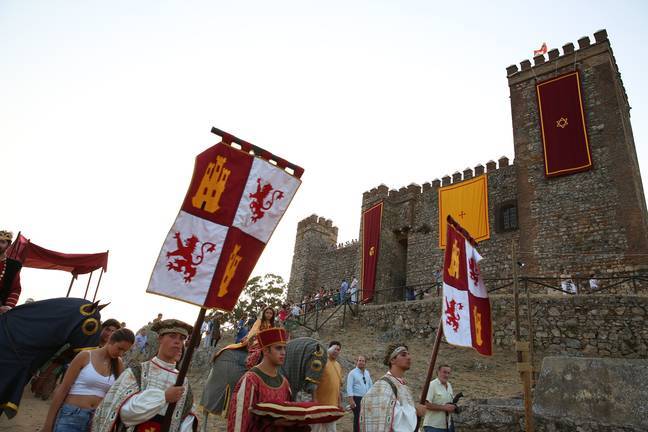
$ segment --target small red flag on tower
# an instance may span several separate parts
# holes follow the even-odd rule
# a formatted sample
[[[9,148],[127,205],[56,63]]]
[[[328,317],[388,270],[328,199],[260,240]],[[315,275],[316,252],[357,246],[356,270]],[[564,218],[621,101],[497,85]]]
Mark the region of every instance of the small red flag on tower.
[[[479,267],[479,262],[482,258],[475,247],[476,243],[467,232],[453,219],[448,215],[446,244],[443,275],[443,288],[442,313],[443,333],[450,344],[473,348],[483,355],[492,355],[492,327],[490,302]]]
[[[539,55],[543,55],[547,53],[547,46],[546,42],[542,42],[544,43],[541,45],[540,49],[536,50],[534,50],[533,55],[535,56]]]

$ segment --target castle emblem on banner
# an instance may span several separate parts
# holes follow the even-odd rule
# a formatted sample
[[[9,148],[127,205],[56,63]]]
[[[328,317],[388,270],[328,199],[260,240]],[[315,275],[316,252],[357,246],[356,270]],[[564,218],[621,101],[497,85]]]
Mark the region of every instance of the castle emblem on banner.
[[[216,213],[220,208],[220,200],[226,186],[227,180],[232,172],[224,166],[228,159],[222,156],[216,156],[216,162],[209,163],[198,188],[195,194],[192,198],[192,205],[196,208],[204,210],[210,213]]]
[[[241,249],[241,245],[236,244],[228,259],[225,272],[221,281],[220,287],[219,288],[218,297],[224,297],[228,292],[230,283],[234,277],[236,273],[237,269],[243,258],[239,253]]]
[[[276,200],[281,200],[284,196],[284,192],[280,190],[274,190],[271,183],[261,184],[261,178],[257,178],[257,188],[256,192],[250,193],[249,196],[251,198],[250,209],[252,212],[251,222],[255,223],[259,220],[264,217],[266,211],[270,210]]]
[[[197,272],[197,267],[201,265],[204,259],[206,253],[211,253],[215,251],[216,244],[209,242],[203,242],[202,244],[196,235],[192,235],[183,241],[180,233],[176,232],[174,237],[176,240],[177,249],[173,251],[167,252],[166,257],[172,259],[167,262],[167,269],[184,274],[184,283],[190,283]],[[201,244],[199,254],[194,258],[194,254],[196,247]]]

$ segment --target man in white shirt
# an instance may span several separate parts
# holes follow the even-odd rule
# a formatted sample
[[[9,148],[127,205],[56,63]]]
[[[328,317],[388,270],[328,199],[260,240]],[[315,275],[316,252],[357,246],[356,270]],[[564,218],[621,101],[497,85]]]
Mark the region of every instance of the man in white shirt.
[[[426,398],[426,405],[427,412],[424,419],[423,428],[424,432],[439,432],[454,431],[451,415],[456,409],[456,405],[452,403],[454,396],[452,386],[449,381],[451,370],[450,366],[443,364],[438,367],[437,373],[438,377],[431,382],[428,391]]]
[[[426,406],[415,402],[411,392],[404,378],[405,372],[411,368],[411,356],[405,344],[391,344],[387,349],[384,364],[389,366],[389,371],[375,383],[363,398],[360,417],[360,427],[363,432],[414,432],[417,425],[417,416],[423,416],[426,411]]]
[[[153,323],[151,330],[159,335],[159,348],[156,356],[150,360],[127,369],[117,379],[95,411],[92,428],[92,432],[109,432],[122,427],[129,432],[138,431],[159,430],[162,421],[169,403],[176,403],[169,432],[191,432],[197,419],[193,411],[193,397],[186,379],[183,386],[175,386],[178,372],[175,368],[177,360],[181,357],[184,344],[193,327],[178,320],[170,319]]]
[[[353,432],[359,432],[359,418],[362,398],[369,390],[372,386],[372,382],[369,371],[365,369],[366,362],[366,358],[360,354],[357,359],[355,368],[348,373],[346,382],[347,384],[347,392],[349,403],[354,415]]]

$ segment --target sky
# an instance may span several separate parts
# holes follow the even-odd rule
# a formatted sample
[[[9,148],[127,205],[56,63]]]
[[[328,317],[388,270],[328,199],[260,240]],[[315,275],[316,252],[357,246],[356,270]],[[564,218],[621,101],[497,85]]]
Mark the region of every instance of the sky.
[[[313,213],[332,219],[342,242],[358,238],[362,193],[382,183],[394,188],[426,182],[503,156],[514,157],[506,67],[531,57],[544,41],[551,49],[606,28],[632,105],[631,118],[644,185],[648,183],[648,86],[644,79],[648,64],[648,3],[637,1],[510,2],[352,1],[59,1],[1,0],[0,5],[0,158],[3,180],[0,228],[23,233],[38,245],[72,254],[110,250],[109,266],[97,297],[112,304],[103,313],[137,329],[159,313],[193,323],[199,308],[144,292],[164,238],[175,219],[190,180],[195,156],[219,140],[209,132],[213,125],[251,142],[305,168],[302,185],[252,274],[276,273],[289,280],[297,222]],[[60,271],[22,270],[23,300],[64,296],[71,276]],[[82,297],[88,280],[83,275],[75,284],[71,295]]]

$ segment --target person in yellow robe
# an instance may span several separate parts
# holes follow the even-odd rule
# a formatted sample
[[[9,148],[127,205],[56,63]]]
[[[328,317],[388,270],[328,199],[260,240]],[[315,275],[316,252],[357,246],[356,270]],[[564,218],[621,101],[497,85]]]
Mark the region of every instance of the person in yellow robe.
[[[232,350],[236,349],[247,348],[248,354],[246,362],[246,368],[249,369],[258,364],[261,356],[261,349],[258,343],[257,334],[261,331],[276,327],[275,322],[275,312],[273,308],[268,306],[264,308],[248,333],[241,342],[228,345],[215,354],[214,359],[220,355],[225,350]]]

